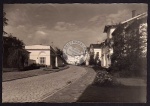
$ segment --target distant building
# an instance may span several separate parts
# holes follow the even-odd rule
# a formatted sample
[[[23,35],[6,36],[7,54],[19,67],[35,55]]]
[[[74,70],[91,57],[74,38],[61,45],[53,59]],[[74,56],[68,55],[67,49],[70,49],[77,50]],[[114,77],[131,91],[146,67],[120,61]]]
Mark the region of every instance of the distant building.
[[[51,46],[41,45],[31,45],[29,46],[25,46],[25,49],[30,52],[29,61],[28,63],[30,64],[34,63],[41,64],[49,66],[56,67],[60,66],[64,64],[64,62],[60,55],[57,54],[57,49]]]
[[[101,53],[102,51],[101,44],[91,44],[90,47],[90,52],[93,52],[94,56],[94,60],[96,57],[97,55],[101,61]]]
[[[99,65],[97,64],[101,65],[101,63],[102,57],[101,59],[102,55],[102,51],[101,44],[97,43],[98,44],[90,44],[89,51],[90,59],[89,60],[89,64],[93,65],[91,64],[96,65],[96,64]]]

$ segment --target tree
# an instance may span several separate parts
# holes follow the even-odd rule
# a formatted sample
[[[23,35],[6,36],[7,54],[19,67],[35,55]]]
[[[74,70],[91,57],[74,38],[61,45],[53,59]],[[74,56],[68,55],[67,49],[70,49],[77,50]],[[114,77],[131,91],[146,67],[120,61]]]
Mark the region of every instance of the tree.
[[[144,32],[139,32],[139,26],[144,23],[146,23],[147,18],[141,18],[143,19],[135,20],[131,23],[125,24],[127,25],[122,25],[120,24],[113,34],[114,45],[113,43],[114,52],[112,56],[112,68],[117,71],[127,71],[133,74],[134,75],[140,75],[141,72],[143,67],[146,67],[146,65],[140,65],[144,62],[145,64],[146,60],[146,57],[143,56],[143,53],[144,49],[146,52],[146,44],[145,40],[141,39],[142,38],[145,36],[147,36],[147,34],[143,35]],[[143,31],[147,32],[145,30]],[[143,60],[145,61],[140,61]],[[148,28],[144,28],[146,29]]]
[[[25,64],[27,64],[28,60],[28,52],[24,49],[12,49],[12,48],[8,51],[10,51],[11,55],[9,53],[8,58],[8,60],[7,61],[9,66],[12,67],[16,67],[20,70],[22,70],[23,69]]]
[[[24,45],[23,41],[22,41],[17,38],[12,36],[12,34],[8,34],[7,32],[3,31],[3,34],[7,34],[9,36],[3,36],[3,67],[16,67],[20,69],[24,67],[24,63],[26,63],[28,59],[28,55],[29,53],[24,49]],[[5,17],[6,15],[5,11],[4,13],[3,11],[3,26],[4,26],[8,25],[7,21],[9,20]]]
[[[7,17],[6,19],[6,14],[7,13],[3,12],[3,27],[4,27],[9,24],[7,23],[8,21]],[[7,34],[8,33],[3,30],[3,34]]]
[[[19,69],[24,67],[24,63],[27,62],[28,57],[28,53],[24,48],[24,43],[20,40],[15,37],[14,38],[11,34],[8,36],[3,36],[3,47],[4,49],[3,58],[4,56],[3,61],[3,66],[6,67],[15,67],[19,68]]]
[[[8,25],[7,21],[9,20],[5,17],[6,15],[5,11],[4,13],[3,11],[3,26],[4,26]]]

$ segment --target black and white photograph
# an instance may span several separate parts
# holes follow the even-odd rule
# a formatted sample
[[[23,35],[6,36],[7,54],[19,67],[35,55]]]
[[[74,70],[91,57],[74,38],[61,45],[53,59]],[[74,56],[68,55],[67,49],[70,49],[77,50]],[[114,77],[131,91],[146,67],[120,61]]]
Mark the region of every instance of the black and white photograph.
[[[2,103],[59,103],[147,103],[147,42],[148,34],[147,30],[148,24],[147,25],[148,17],[148,4],[144,3],[99,3],[95,4],[89,3],[67,3],[63,4],[55,3],[45,3],[47,4],[37,3],[34,4],[30,3],[23,4],[19,3],[13,4],[3,4],[3,15],[2,56]]]

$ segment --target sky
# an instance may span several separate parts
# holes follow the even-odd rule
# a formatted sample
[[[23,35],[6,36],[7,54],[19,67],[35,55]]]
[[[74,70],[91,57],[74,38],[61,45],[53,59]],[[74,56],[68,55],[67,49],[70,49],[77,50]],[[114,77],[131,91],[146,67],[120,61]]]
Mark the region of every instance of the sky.
[[[4,4],[4,10],[6,13],[6,17],[9,21],[8,20],[8,25],[4,27],[4,30],[8,33],[12,33],[12,35],[18,38],[23,41],[26,45],[32,45],[37,44],[48,45],[52,45],[52,44],[62,49],[64,45],[68,42],[72,40],[78,40],[82,42],[87,46],[91,45],[90,44],[104,41],[106,38],[106,33],[103,33],[105,25],[117,24],[118,23],[122,21],[124,21],[132,17],[132,10],[136,10],[136,14],[139,14],[147,11],[149,9],[148,8],[147,4],[139,4],[141,3],[135,4],[136,3],[130,4],[80,4],[77,3],[73,4]]]

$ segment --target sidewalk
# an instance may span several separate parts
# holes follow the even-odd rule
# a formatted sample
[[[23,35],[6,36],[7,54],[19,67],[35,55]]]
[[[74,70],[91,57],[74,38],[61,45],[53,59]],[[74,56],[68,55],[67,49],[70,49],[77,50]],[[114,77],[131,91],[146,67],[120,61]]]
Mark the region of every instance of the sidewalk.
[[[37,69],[33,70],[24,71],[10,72],[4,72],[2,76],[2,80],[3,82],[8,81],[12,81],[13,80],[25,78],[30,77],[36,76],[40,75],[47,74],[54,72],[56,72],[69,68],[69,66],[64,66],[66,67],[62,67],[58,69],[51,69],[50,71],[44,70],[44,68]]]

